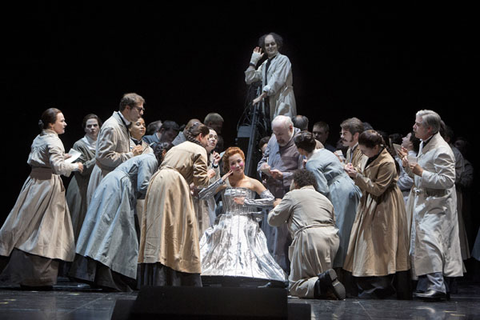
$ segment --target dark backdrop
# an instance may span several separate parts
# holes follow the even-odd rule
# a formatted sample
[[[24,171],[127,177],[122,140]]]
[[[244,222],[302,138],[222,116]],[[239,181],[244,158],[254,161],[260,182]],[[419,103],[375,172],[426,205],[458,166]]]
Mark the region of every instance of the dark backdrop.
[[[446,5],[409,3],[366,5],[333,4],[267,1],[204,2],[167,4],[156,1],[106,4],[101,1],[40,1],[33,4],[22,3],[4,7],[2,25],[3,35],[4,71],[1,76],[4,92],[5,136],[3,168],[6,172],[4,206],[0,222],[7,216],[29,172],[26,162],[31,142],[38,133],[37,122],[43,110],[51,106],[61,108],[69,125],[61,137],[67,150],[82,136],[81,119],[88,113],[96,113],[105,121],[117,108],[122,93],[135,92],[146,98],[145,122],[171,119],[181,124],[194,117],[202,119],[208,112],[217,111],[225,117],[224,135],[226,147],[235,143],[236,127],[244,109],[247,88],[244,82],[244,73],[257,40],[262,34],[273,31],[283,36],[285,44],[281,51],[292,61],[298,113],[306,115],[312,123],[319,120],[327,121],[331,127],[332,143],[338,138],[339,124],[345,118],[356,116],[380,130],[405,134],[412,128],[416,111],[425,108],[436,110],[458,135],[467,136],[473,144],[475,118],[472,113],[474,102],[471,98],[471,45],[474,41],[473,9],[453,1]]]

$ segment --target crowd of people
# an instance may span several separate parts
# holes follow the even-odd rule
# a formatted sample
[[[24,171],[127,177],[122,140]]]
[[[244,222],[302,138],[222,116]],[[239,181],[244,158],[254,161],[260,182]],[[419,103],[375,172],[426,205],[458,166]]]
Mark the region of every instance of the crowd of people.
[[[86,134],[73,145],[78,155],[67,154],[59,136],[65,132],[66,121],[60,109],[50,108],[43,113],[39,124],[41,132],[33,141],[27,162],[32,170],[0,232],[1,283],[18,284],[25,288],[50,289],[59,275],[108,291],[133,291],[145,286],[202,286],[205,280],[229,277],[263,280],[263,287],[286,287],[291,295],[303,298],[344,299],[349,297],[439,300],[448,299],[456,278],[464,276],[464,261],[472,256],[480,261],[479,235],[472,246],[472,231],[468,227],[469,208],[464,193],[472,183],[472,167],[462,153],[466,140],[452,140],[451,132],[437,112],[430,110],[418,110],[412,129],[406,134],[388,134],[355,117],[348,118],[339,125],[341,136],[336,146],[328,141],[329,125],[321,121],[314,123],[310,132],[307,117],[296,114],[288,57],[277,54],[281,38],[269,34],[261,40],[270,60],[255,69],[263,50],[255,48],[246,75],[246,82],[279,77],[280,72],[268,74],[278,67],[289,81],[269,81],[254,102],[268,100],[267,111],[271,118],[271,134],[260,140],[261,159],[257,164],[256,177],[245,174],[245,153],[237,146],[224,146],[221,132],[224,120],[219,113],[209,113],[202,119],[192,118],[183,127],[171,120],[144,122],[145,99],[136,93],[124,94],[117,109],[104,123],[94,114],[88,114],[82,122]],[[65,189],[61,176],[73,176]]]

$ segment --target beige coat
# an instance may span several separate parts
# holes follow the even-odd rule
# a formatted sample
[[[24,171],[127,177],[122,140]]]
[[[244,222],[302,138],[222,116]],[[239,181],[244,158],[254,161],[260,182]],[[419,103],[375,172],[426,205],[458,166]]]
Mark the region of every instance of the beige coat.
[[[368,160],[368,157],[363,154],[357,144],[357,145],[352,148],[348,148],[346,154],[346,163],[352,163],[352,165],[356,168],[358,172],[363,172],[365,165]]]
[[[383,276],[410,269],[408,253],[408,235],[406,214],[403,196],[397,185],[398,178],[395,166],[395,161],[385,148],[375,160],[365,166],[364,174],[358,174],[354,181],[362,191],[362,197],[359,204],[355,221],[353,225],[347,255],[345,260],[344,269],[351,272],[355,276],[359,277],[376,276]]]
[[[104,176],[115,169],[119,165],[132,157],[130,135],[125,120],[121,117],[119,112],[114,112],[111,117],[104,122],[99,133],[97,140],[95,156],[96,160],[96,164],[91,175],[87,191],[87,205],[90,201],[96,188]]]
[[[207,157],[206,150],[198,144],[187,141],[174,147],[168,151],[162,164],[161,169],[152,176],[145,199],[145,207],[141,225],[141,234],[139,256],[139,263],[160,263],[177,271],[189,273],[201,273],[201,268],[198,226],[190,189],[191,182],[198,187],[204,187],[208,185],[209,181],[207,174]]]
[[[407,205],[408,213],[412,215],[411,251],[414,274],[418,276],[441,271],[446,277],[457,277],[463,275],[463,266],[460,246],[455,185],[455,157],[450,147],[439,134],[435,134],[425,147],[418,152],[418,163],[424,170],[422,176],[414,175],[414,185],[411,191]]]
[[[47,258],[68,261],[73,261],[75,250],[74,235],[69,210],[66,203],[64,186],[60,175],[68,176],[79,166],[64,161],[65,157],[64,146],[56,133],[51,130],[45,130],[34,139],[29,157],[27,162],[32,168],[30,175],[25,182],[14,206],[0,231],[0,255],[8,257],[14,248],[32,254]]]
[[[314,287],[319,274],[331,268],[340,243],[338,230],[335,226],[334,209],[330,200],[310,186],[290,191],[285,195],[280,203],[268,214],[268,223],[273,226],[279,226],[286,223],[293,239],[292,243],[289,249],[289,258],[291,262],[291,270],[289,276],[289,289],[291,294],[296,296],[314,298]]]

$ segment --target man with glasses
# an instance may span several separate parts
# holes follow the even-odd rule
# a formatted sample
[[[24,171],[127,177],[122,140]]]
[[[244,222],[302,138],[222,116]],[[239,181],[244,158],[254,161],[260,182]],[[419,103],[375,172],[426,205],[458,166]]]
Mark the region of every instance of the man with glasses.
[[[96,188],[104,176],[115,169],[118,165],[131,158],[142,153],[143,149],[141,145],[134,146],[131,142],[130,135],[128,128],[131,122],[137,121],[143,114],[145,110],[144,105],[145,101],[143,97],[135,93],[128,93],[123,95],[119,107],[119,111],[115,111],[110,118],[106,120],[102,126],[98,135],[95,154],[96,164],[92,172],[87,191],[87,206],[90,200],[93,195]]]

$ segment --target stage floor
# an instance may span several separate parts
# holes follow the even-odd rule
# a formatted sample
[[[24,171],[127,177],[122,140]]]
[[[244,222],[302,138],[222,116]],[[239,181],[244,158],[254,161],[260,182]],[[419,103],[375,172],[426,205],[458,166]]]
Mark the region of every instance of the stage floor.
[[[52,291],[25,291],[15,287],[0,287],[0,319],[26,319],[30,320],[43,319],[111,319],[117,300],[135,301],[138,292],[130,293],[105,293],[61,278]],[[311,319],[463,319],[480,319],[480,283],[466,278],[458,282],[458,293],[452,295],[451,300],[447,302],[424,302],[416,300],[371,300],[349,299],[342,301],[312,300],[289,298],[288,303],[311,304]]]

